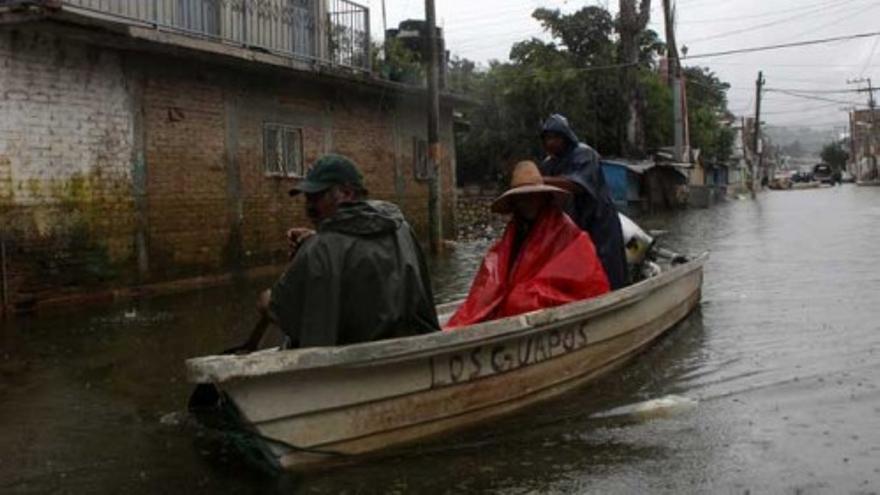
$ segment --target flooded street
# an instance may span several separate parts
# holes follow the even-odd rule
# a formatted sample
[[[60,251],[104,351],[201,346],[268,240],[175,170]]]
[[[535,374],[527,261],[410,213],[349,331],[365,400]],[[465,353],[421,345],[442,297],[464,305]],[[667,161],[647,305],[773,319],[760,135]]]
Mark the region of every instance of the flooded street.
[[[0,336],[0,493],[154,493],[162,491],[200,493],[459,493],[465,491],[503,493],[880,493],[880,274],[880,188],[844,188],[765,193],[756,201],[731,201],[711,209],[678,212],[641,219],[645,228],[669,230],[662,243],[693,255],[710,249],[701,307],[636,361],[589,387],[485,427],[415,447],[403,454],[323,473],[272,477],[243,465],[239,457],[174,422],[191,389],[182,376],[185,358],[217,351],[242,340],[256,320],[252,304],[256,287],[210,290],[64,315],[48,315],[7,323]],[[464,246],[434,266],[437,296],[445,301],[466,290],[484,245]]]

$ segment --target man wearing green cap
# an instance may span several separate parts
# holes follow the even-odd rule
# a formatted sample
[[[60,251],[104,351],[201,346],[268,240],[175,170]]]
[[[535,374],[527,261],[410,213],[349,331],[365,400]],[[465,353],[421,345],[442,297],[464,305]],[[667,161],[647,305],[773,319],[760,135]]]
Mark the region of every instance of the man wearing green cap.
[[[335,346],[420,334],[439,330],[425,259],[411,229],[397,206],[386,202],[367,200],[362,176],[352,161],[340,155],[325,155],[316,162],[303,181],[290,191],[291,197],[303,193],[306,199],[306,211],[316,230],[313,235],[303,229],[294,229],[288,234],[292,245],[292,263],[272,289],[261,296],[260,309],[279,325],[292,347]]]

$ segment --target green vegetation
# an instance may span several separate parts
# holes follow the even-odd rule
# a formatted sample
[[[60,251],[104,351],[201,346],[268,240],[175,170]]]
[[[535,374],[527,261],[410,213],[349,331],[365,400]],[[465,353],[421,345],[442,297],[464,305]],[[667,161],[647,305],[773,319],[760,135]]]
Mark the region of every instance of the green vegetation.
[[[511,49],[509,62],[491,61],[488,66],[479,68],[471,61],[456,58],[450,63],[448,81],[451,90],[471,96],[483,103],[466,114],[471,129],[457,136],[458,176],[462,183],[497,181],[511,161],[540,155],[539,131],[542,120],[556,112],[566,115],[581,138],[606,156],[644,156],[653,150],[672,144],[672,98],[670,89],[658,72],[658,58],[666,48],[654,31],[645,30],[638,36],[639,52],[637,66],[623,66],[618,21],[603,7],[589,6],[570,14],[542,8],[534,11],[533,16],[553,38],[548,42],[533,38],[516,43]],[[707,162],[724,162],[730,155],[734,134],[720,122],[728,116],[726,94],[728,87],[706,68],[686,67],[689,117],[692,147],[701,149]],[[626,131],[630,111],[627,93],[623,88],[630,82],[631,71],[635,71],[636,108],[640,115],[641,128],[637,132],[642,138],[635,149],[628,145]]]
[[[734,137],[733,131],[728,127],[721,124],[721,120],[726,117],[732,117],[727,110],[727,103],[726,92],[729,88],[728,84],[721,81],[709,69],[697,67],[684,68],[685,77],[687,82],[688,112],[691,147],[701,150],[703,162],[710,164],[722,163],[728,159],[732,152]]]
[[[845,148],[845,143],[842,141],[835,141],[824,146],[821,152],[822,161],[830,165],[836,173],[844,169],[849,158],[849,154]]]
[[[373,71],[381,77],[392,81],[418,85],[424,84],[425,70],[419,54],[406,48],[403,43],[395,39],[389,39],[382,45],[374,45],[372,50],[373,58],[372,63]]]

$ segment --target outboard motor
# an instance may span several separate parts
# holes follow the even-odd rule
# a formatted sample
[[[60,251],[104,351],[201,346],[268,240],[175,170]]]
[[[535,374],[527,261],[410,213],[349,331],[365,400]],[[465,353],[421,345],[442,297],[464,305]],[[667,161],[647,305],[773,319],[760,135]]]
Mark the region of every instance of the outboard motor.
[[[627,216],[619,212],[620,220],[623,236],[627,262],[630,265],[635,265],[644,261],[655,242],[654,238],[649,235]]]
[[[656,240],[642,229],[632,220],[624,214],[619,213],[628,267],[630,271],[630,281],[635,283],[661,274],[661,268],[657,263],[658,259],[668,260],[673,265],[684,263],[688,261],[686,257],[657,245]]]

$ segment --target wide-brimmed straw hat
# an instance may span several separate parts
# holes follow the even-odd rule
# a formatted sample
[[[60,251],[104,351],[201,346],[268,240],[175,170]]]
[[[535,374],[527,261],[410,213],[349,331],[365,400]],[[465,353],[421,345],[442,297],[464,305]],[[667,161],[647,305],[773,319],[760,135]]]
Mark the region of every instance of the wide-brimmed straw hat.
[[[533,194],[550,194],[557,205],[563,204],[567,199],[570,193],[560,188],[545,184],[537,165],[531,161],[523,161],[516,164],[512,174],[510,189],[505,192],[492,203],[491,210],[496,213],[507,214],[512,212],[512,200],[515,196]]]

